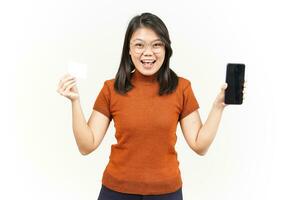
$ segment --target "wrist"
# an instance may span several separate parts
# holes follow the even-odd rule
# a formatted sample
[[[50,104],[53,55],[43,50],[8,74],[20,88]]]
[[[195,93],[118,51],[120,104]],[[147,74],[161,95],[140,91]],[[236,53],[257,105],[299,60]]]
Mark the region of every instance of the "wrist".
[[[72,99],[71,102],[72,104],[77,103],[81,102],[80,101],[80,99],[78,98],[76,99]]]
[[[212,109],[216,111],[221,112],[224,110],[225,106],[221,105],[217,104],[219,105],[213,104]]]

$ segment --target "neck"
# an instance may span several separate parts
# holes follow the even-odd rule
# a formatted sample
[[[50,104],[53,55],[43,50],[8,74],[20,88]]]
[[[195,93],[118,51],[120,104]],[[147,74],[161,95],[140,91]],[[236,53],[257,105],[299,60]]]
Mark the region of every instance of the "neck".
[[[139,72],[136,68],[132,74],[132,79],[133,81],[147,84],[153,84],[157,82],[156,77],[157,79],[157,71],[155,74],[149,75],[145,75],[140,72]]]

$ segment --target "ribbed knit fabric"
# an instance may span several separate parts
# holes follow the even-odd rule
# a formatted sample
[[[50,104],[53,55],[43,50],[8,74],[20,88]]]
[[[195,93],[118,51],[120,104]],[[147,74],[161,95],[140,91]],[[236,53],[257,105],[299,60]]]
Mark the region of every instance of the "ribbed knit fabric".
[[[177,138],[176,133],[178,121],[200,107],[196,99],[191,86],[191,82],[185,78],[179,77],[179,83],[175,92],[169,95],[158,96],[159,85],[154,76],[145,76],[135,69],[131,81],[135,87],[124,96],[119,94],[114,91],[114,79],[104,81],[102,88],[96,99],[93,109],[100,112],[108,117],[109,119],[114,121],[115,133],[117,144],[111,145],[111,151],[108,163],[102,177],[102,184],[115,191],[133,194],[150,195],[164,194],[174,192],[183,186],[175,146]]]

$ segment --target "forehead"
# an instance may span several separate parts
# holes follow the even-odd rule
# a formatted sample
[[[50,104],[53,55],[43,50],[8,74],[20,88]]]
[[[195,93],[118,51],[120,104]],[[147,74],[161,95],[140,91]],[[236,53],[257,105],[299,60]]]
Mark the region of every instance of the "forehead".
[[[132,35],[131,39],[132,41],[136,40],[151,41],[157,40],[160,39],[158,35],[151,29],[150,28],[146,28],[142,27],[144,28],[138,28]]]

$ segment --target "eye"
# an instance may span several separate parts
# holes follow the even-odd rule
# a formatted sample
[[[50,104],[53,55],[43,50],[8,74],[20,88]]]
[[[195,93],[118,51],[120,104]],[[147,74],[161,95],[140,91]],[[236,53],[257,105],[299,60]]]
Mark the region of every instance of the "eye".
[[[141,43],[137,43],[133,46],[138,47],[143,47],[143,44]]]
[[[163,43],[156,43],[155,42],[154,47],[162,47],[163,45]]]

